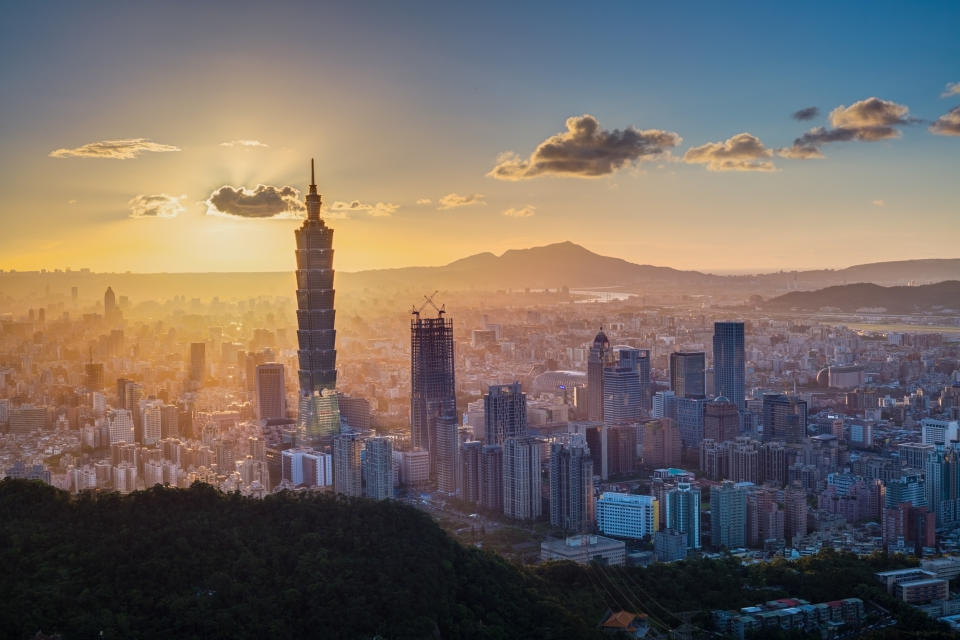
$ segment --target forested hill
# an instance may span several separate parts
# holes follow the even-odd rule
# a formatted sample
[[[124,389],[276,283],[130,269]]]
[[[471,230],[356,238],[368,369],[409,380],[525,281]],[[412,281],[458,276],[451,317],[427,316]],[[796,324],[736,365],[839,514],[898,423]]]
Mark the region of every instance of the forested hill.
[[[883,308],[892,313],[907,313],[940,309],[960,309],[960,281],[954,280],[929,285],[884,287],[869,283],[862,283],[830,287],[814,291],[801,291],[791,292],[767,301],[766,306],[771,309],[799,309],[816,310],[826,307],[831,307],[846,311],[854,311],[861,308]]]
[[[62,634],[63,638],[351,638],[594,638],[596,621],[584,622],[537,591],[538,578],[515,569],[494,555],[463,547],[448,537],[426,514],[398,503],[286,493],[258,501],[220,493],[202,484],[188,490],[156,488],[124,497],[114,494],[71,500],[69,495],[44,485],[7,480],[0,483],[0,630],[0,636],[30,638],[37,632]]]
[[[472,639],[602,638],[597,623],[609,607],[647,613],[656,630],[676,627],[686,618],[702,628],[710,626],[709,609],[734,609],[790,595],[818,603],[853,596],[878,604],[896,615],[897,626],[862,634],[871,640],[944,639],[952,637],[943,626],[888,595],[873,578],[873,571],[916,564],[899,556],[862,558],[828,551],[796,561],[743,566],[735,559],[696,560],[634,568],[549,563],[532,568],[515,567],[492,553],[464,547],[447,536],[426,514],[396,502],[283,492],[260,501],[221,493],[203,484],[184,490],[157,487],[123,497],[115,493],[75,497],[37,482],[3,479],[0,483],[0,637],[27,640],[41,634],[63,638],[144,639],[310,638],[467,640]]]

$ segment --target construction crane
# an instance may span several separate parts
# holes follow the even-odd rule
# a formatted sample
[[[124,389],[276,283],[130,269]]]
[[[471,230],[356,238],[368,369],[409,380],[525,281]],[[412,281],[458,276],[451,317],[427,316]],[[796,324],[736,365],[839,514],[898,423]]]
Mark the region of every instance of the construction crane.
[[[424,301],[419,308],[413,304],[411,314],[416,316],[419,319],[421,311],[428,305],[432,306],[437,312],[439,318],[445,313],[445,305],[438,306],[434,303],[433,298],[439,293],[438,289],[428,296],[424,295]]]

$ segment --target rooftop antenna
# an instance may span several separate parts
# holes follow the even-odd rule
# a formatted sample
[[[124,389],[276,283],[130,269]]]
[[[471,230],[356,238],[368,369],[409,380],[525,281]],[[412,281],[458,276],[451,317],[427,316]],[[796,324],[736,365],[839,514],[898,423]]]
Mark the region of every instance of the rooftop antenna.
[[[311,180],[310,187],[314,189],[316,188],[315,179],[314,164],[314,160],[315,159],[311,158]]]

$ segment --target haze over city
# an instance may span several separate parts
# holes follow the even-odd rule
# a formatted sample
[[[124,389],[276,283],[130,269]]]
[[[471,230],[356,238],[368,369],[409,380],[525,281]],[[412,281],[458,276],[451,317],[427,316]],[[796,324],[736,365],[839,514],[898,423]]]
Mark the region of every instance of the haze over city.
[[[955,3],[548,3],[213,2],[49,2],[6,6],[0,28],[3,143],[0,163],[0,636],[27,640],[209,638],[796,640],[946,640],[960,633],[960,100],[960,6]]]

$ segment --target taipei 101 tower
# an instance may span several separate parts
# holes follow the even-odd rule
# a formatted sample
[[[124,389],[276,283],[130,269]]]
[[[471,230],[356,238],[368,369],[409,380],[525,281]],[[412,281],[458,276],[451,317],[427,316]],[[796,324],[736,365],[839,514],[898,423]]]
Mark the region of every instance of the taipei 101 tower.
[[[335,390],[337,375],[336,369],[333,250],[332,246],[333,232],[320,217],[321,201],[315,182],[313,160],[311,160],[311,183],[306,198],[307,218],[296,232],[298,349],[300,395],[298,425],[298,445],[324,445],[340,431],[340,418]]]

